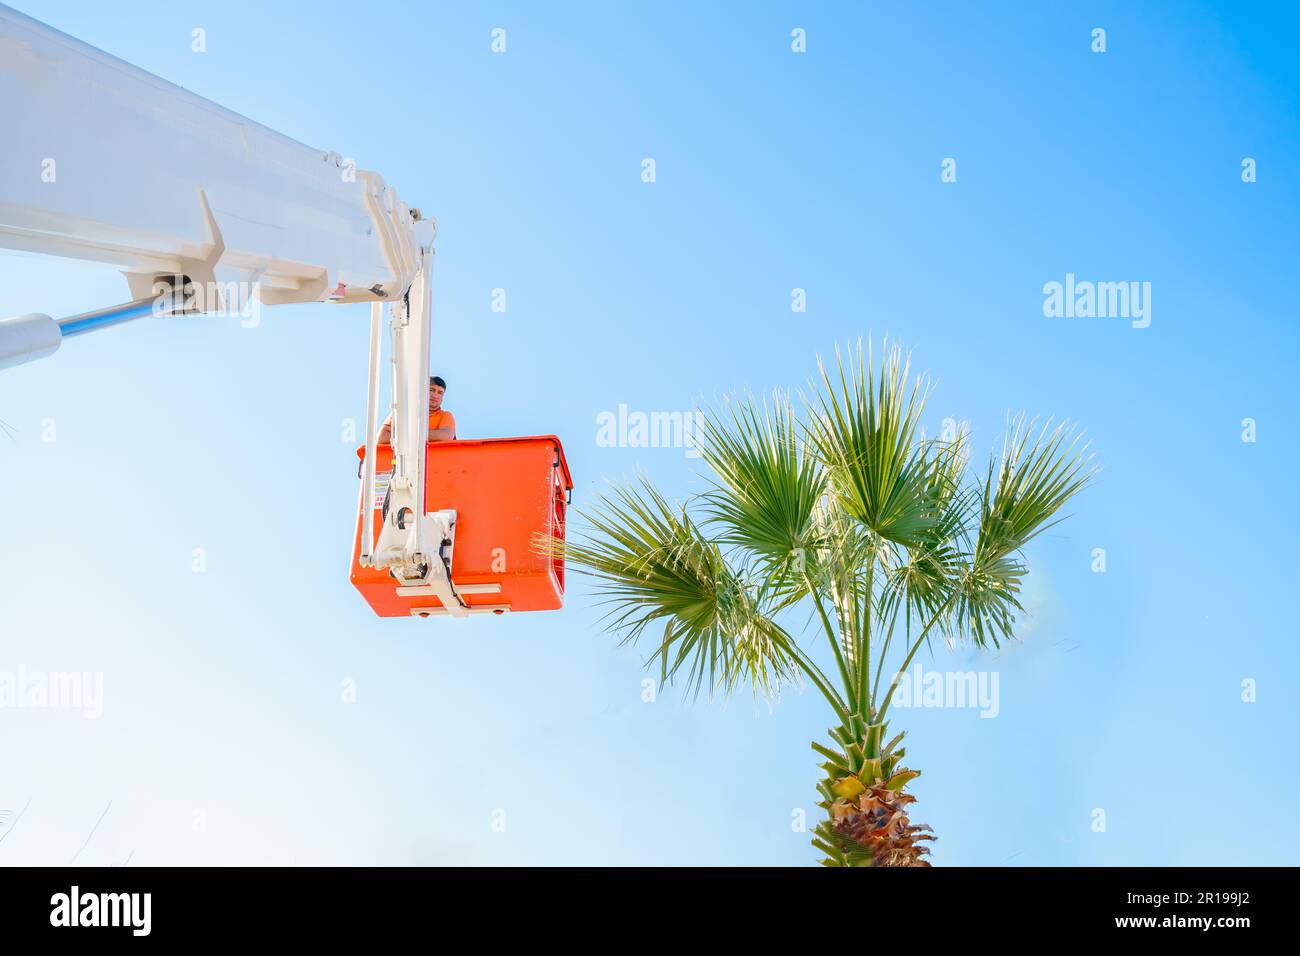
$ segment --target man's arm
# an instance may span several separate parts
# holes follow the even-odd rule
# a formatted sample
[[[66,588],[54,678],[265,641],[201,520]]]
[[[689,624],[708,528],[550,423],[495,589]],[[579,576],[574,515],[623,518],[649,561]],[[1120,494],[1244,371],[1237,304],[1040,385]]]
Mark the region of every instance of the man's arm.
[[[429,430],[429,441],[450,441],[455,439],[455,421],[450,412],[443,412],[444,427]]]
[[[448,412],[445,417],[451,423],[449,427],[443,427],[429,430],[428,441],[450,441],[455,439],[455,420]],[[378,444],[391,444],[392,420],[390,415],[383,425],[379,433]]]

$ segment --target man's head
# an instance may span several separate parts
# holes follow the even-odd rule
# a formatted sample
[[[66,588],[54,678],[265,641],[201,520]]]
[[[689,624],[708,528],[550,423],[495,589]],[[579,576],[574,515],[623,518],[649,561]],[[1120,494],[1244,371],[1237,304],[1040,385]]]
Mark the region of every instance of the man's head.
[[[434,412],[439,411],[441,406],[441,402],[446,390],[446,383],[440,376],[431,376],[429,383],[429,411]]]

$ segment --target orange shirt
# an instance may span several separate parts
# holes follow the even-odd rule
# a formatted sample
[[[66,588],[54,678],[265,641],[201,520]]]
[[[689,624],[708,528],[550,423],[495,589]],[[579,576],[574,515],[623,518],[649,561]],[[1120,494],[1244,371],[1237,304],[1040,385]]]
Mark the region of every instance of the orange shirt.
[[[452,432],[452,438],[455,439],[455,421],[453,415],[448,411],[443,408],[437,411],[430,413],[428,423],[428,428],[430,432],[439,428],[449,428]]]
[[[454,416],[448,411],[444,409],[440,409],[439,411],[431,412],[428,419],[428,427],[430,432],[438,428],[450,428],[452,431],[452,439],[456,437],[455,430],[456,426]],[[391,415],[383,422],[383,427],[390,427],[392,423],[392,417]]]

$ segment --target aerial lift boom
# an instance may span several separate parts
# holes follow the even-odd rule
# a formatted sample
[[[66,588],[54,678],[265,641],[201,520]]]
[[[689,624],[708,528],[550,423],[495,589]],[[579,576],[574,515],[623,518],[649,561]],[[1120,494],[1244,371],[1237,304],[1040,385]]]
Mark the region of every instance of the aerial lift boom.
[[[369,379],[362,502],[372,502],[376,494],[384,305],[391,342],[392,469],[386,510],[361,507],[360,547],[353,564],[389,571],[396,588],[428,588],[451,615],[468,613],[451,579],[450,551],[456,528],[455,508],[426,509],[427,395],[432,312],[431,277],[436,222],[412,208],[377,173],[358,169],[336,152],[310,148],[0,4],[0,123],[6,142],[0,153],[0,248],[98,263],[117,269],[126,277],[131,302],[60,320],[40,313],[0,319],[0,369],[51,356],[69,338],[146,316],[222,311],[254,294],[261,305],[313,302],[371,303]]]

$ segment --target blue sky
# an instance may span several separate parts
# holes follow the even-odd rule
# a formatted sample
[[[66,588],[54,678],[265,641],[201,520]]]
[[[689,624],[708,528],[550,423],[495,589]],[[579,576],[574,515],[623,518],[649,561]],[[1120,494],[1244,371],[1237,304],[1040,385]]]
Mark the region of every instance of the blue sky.
[[[1283,4],[895,5],[882,9],[810,4],[531,5],[314,4],[312,16],[270,4],[25,2],[21,11],[310,145],[352,156],[439,218],[435,356],[463,437],[555,433],[564,440],[581,506],[606,482],[643,470],[677,497],[703,487],[682,449],[600,448],[595,420],[602,411],[684,409],[736,389],[798,388],[836,344],[867,335],[896,337],[938,381],[928,420],[968,419],[980,458],[997,446],[1008,411],[1070,418],[1087,427],[1104,472],[1063,523],[1031,547],[1031,603],[1021,642],[996,653],[942,652],[923,666],[999,673],[998,718],[960,709],[904,711],[920,819],[936,827],[935,862],[954,865],[1296,863],[1300,832],[1293,810],[1297,663],[1287,597],[1297,523],[1281,495],[1294,483],[1298,183],[1296,12]],[[0,670],[103,672],[104,714],[0,708],[0,810],[27,811],[0,845],[1,863],[403,863],[806,864],[817,857],[791,820],[814,809],[815,755],[830,719],[815,695],[787,687],[779,701],[692,701],[671,687],[644,704],[642,654],[605,634],[587,586],[575,582],[564,611],[463,623],[376,620],[346,582],[357,462],[340,423],[364,415],[368,309],[319,305],[268,308],[254,330],[225,319],[144,322],[70,342],[51,360],[0,373],[0,543]],[[0,255],[0,313],[72,314],[128,298],[121,276],[73,263]],[[1084,280],[1150,282],[1152,323],[1043,316],[1043,286],[1070,273]],[[494,27],[507,30],[507,53],[489,51]],[[793,28],[807,30],[807,53],[790,52]],[[490,311],[492,289],[507,289],[507,312]],[[791,289],[807,290],[807,312],[791,312]],[[1242,158],[1256,159],[1258,182],[1241,181]],[[957,182],[940,182],[943,159],[956,159]],[[207,53],[191,52],[193,28],[206,30]],[[1106,53],[1090,51],[1095,27],[1106,29]],[[1107,572],[1093,573],[1093,549],[1106,549]]]

